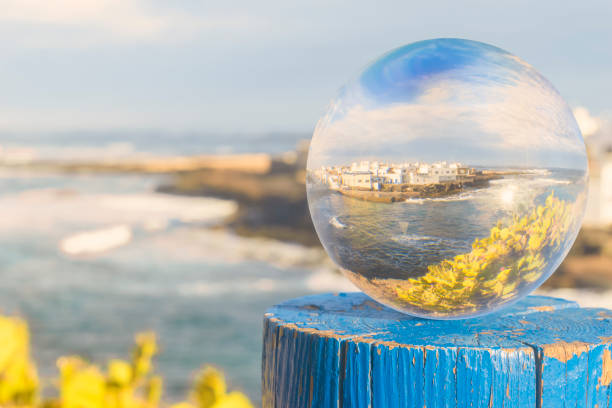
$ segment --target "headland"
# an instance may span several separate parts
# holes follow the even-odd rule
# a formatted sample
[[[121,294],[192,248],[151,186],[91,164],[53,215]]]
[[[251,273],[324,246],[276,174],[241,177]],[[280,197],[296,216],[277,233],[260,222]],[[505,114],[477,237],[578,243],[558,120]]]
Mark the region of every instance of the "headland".
[[[332,166],[324,167],[308,173],[309,180],[314,183],[319,183],[325,185],[330,189],[346,196],[367,201],[387,203],[401,202],[410,199],[436,198],[450,196],[460,193],[468,189],[481,188],[488,186],[490,180],[503,178],[508,172],[470,168],[459,163],[437,162],[431,164],[422,162],[389,163],[376,161],[364,161],[357,163],[353,163],[349,166]]]

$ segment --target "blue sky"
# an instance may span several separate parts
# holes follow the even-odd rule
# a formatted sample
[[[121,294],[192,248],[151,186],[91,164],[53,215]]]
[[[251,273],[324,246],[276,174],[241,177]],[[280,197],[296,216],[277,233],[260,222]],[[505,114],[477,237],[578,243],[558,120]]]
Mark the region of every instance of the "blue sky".
[[[275,131],[310,132],[340,85],[383,52],[418,40],[440,37],[459,37],[484,41],[507,50],[529,62],[548,78],[572,106],[584,106],[597,115],[610,115],[612,91],[610,39],[612,35],[612,3],[608,0],[579,2],[481,1],[378,2],[364,1],[253,2],[249,1],[210,2],[178,0],[171,2],[140,0],[0,0],[0,132],[56,132],[81,130],[141,130],[227,132],[260,132]]]
[[[526,62],[501,49],[479,42],[457,39],[438,39],[422,41],[398,48],[377,59],[343,89],[339,97],[330,107],[329,113],[317,128],[311,147],[310,168],[333,164],[345,164],[366,159],[390,161],[435,161],[444,160],[476,165],[489,165],[543,167],[569,167],[585,170],[586,154],[578,126],[568,105],[550,83]]]
[[[469,65],[474,64],[490,51],[503,52],[503,51],[480,42],[457,39],[441,39],[420,41],[396,48],[368,66],[360,77],[361,88],[368,94],[369,98],[375,100],[378,104],[383,103],[406,102],[413,100],[421,95],[423,91],[423,82],[429,77],[455,71]],[[461,78],[466,81],[471,78]]]

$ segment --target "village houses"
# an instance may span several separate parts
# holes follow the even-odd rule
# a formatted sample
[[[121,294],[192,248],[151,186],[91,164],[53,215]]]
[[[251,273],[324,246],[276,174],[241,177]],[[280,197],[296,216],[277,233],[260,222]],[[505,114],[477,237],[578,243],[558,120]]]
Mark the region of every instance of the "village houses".
[[[350,166],[341,166],[323,167],[317,172],[319,180],[333,189],[344,188],[370,190],[380,190],[383,186],[407,184],[421,185],[469,181],[473,180],[474,169],[469,168],[457,163],[438,162],[430,164],[421,162],[411,163],[392,164],[375,161],[353,162]]]

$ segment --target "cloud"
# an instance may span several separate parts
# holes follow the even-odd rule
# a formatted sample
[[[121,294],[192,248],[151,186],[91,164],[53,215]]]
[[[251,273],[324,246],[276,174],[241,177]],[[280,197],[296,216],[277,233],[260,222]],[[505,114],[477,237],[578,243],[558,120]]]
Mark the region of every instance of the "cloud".
[[[141,1],[129,0],[61,0],[56,1],[36,0],[1,0],[0,5],[1,10],[0,19],[7,22],[41,24],[67,25],[74,26],[91,26],[130,36],[141,36],[159,32],[167,23],[164,19],[148,13]]]
[[[17,31],[24,28],[29,28],[22,36],[17,36],[13,39],[25,45],[87,45],[93,42],[144,41],[190,36],[202,31],[244,30],[259,22],[254,17],[237,12],[232,14],[214,13],[205,14],[192,13],[169,6],[162,8],[153,6],[148,0],[0,0],[0,23]]]
[[[395,102],[377,106],[358,90],[345,92],[345,98],[340,98],[338,104],[343,106],[331,108],[333,113],[318,125],[311,147],[314,156],[322,159],[313,161],[314,167],[341,156],[343,151],[352,154],[394,156],[403,151],[411,157],[421,158],[418,151],[410,151],[418,146],[423,152],[432,150],[437,145],[440,151],[439,159],[451,159],[445,155],[453,154],[454,158],[463,161],[460,156],[469,157],[475,151],[490,153],[483,160],[509,159],[529,156],[536,161],[550,157],[552,161],[559,157],[578,156],[584,154],[584,144],[570,109],[554,88],[528,65],[524,65],[525,70],[493,72],[483,78],[476,76],[471,66],[446,76],[434,76],[422,81],[422,94],[403,103]]]

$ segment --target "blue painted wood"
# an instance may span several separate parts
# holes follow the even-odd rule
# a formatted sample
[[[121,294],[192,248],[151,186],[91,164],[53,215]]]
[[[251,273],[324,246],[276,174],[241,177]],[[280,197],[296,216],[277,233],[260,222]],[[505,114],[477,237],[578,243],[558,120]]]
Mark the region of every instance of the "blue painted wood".
[[[405,315],[380,305],[361,293],[346,293],[309,296],[288,301],[273,307],[265,314],[262,378],[264,408],[334,407],[339,408],[358,407],[385,408],[389,407],[428,408],[448,407],[559,408],[569,407],[612,408],[612,312],[604,309],[581,309],[573,302],[547,297],[531,296],[508,308],[490,315],[474,319],[454,321],[426,320]]]

